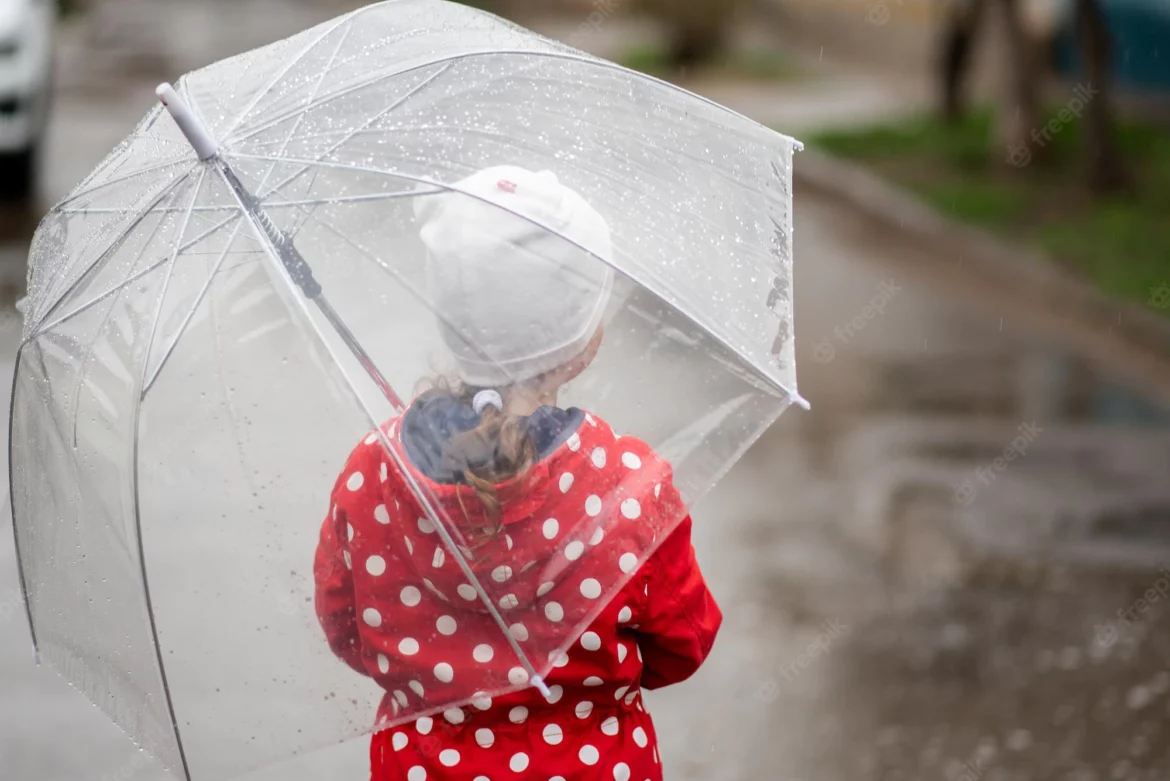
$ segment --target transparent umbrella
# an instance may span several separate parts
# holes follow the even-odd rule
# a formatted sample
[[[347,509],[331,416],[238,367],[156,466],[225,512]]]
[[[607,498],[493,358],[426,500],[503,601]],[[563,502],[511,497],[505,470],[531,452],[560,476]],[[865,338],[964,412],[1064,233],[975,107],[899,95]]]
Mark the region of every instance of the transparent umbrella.
[[[11,431],[11,488],[21,579],[37,651],[163,764],[189,779],[221,779],[386,726],[545,684],[568,647],[686,513],[797,395],[791,323],[791,160],[798,143],[683,90],[549,41],[483,12],[433,0],[400,0],[363,8],[286,40],[186,75],[107,159],[44,219],[34,239],[24,333],[15,371]],[[574,258],[573,284],[606,305],[589,324],[604,336],[593,362],[562,390],[557,403],[609,432],[610,452],[583,453],[606,478],[550,524],[524,487],[501,491],[508,533],[474,544],[467,490],[431,479],[402,444],[403,412],[424,389],[455,375],[454,359],[473,361],[508,387],[515,367],[482,334],[460,325],[466,300],[436,294],[424,223],[452,204],[496,216],[521,253],[536,234]],[[325,642],[313,560],[326,537],[369,592],[459,622],[457,634],[432,621],[413,638],[393,638],[374,606],[352,604],[355,656]],[[575,235],[550,216],[525,214],[465,184],[474,173],[502,165],[533,172],[568,187],[600,215],[602,229]],[[365,447],[383,472],[371,519],[339,525],[335,492],[355,489],[342,467]],[[529,472],[552,494],[571,496],[573,476],[542,461]],[[417,649],[442,644],[453,662],[420,668]],[[502,176],[495,190],[510,195],[515,183]],[[609,574],[581,580],[585,567]]]

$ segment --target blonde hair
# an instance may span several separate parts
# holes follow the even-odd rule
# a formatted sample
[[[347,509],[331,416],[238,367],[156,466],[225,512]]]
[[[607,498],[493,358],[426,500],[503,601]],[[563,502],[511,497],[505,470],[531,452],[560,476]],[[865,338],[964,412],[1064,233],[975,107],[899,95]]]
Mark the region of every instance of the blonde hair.
[[[502,505],[497,486],[523,477],[539,459],[536,445],[528,431],[524,416],[507,414],[493,405],[483,409],[479,422],[473,429],[454,435],[444,450],[444,459],[460,472],[465,483],[473,489],[487,516],[493,525],[487,529],[474,528],[460,492],[456,494],[468,524],[468,537],[472,540],[485,535],[490,539],[498,535],[502,528]],[[459,384],[437,382],[435,390],[469,406],[477,389]]]

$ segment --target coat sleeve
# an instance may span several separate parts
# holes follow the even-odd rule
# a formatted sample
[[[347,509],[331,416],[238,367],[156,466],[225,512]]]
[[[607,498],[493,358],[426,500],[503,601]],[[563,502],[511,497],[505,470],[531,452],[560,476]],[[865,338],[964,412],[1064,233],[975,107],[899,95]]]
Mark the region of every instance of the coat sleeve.
[[[677,526],[643,567],[644,610],[639,618],[638,641],[643,659],[642,685],[649,690],[684,681],[697,670],[709,654],[722,621],[722,614],[707,586],[698,566],[691,540],[692,521],[688,514]]]
[[[340,504],[335,488],[330,511],[322,526],[314,560],[315,604],[318,619],[331,649],[341,660],[363,675],[369,674],[362,662],[356,613],[353,577],[348,565],[340,531],[347,527],[346,509]]]

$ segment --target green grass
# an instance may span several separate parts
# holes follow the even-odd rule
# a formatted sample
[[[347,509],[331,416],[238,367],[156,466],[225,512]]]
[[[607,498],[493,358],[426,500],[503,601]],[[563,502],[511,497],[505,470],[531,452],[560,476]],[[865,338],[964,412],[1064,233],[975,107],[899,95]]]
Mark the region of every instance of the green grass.
[[[752,81],[777,81],[790,80],[799,76],[797,69],[777,51],[757,49],[729,52],[707,65],[692,72],[681,72],[674,69],[668,64],[668,53],[664,47],[648,45],[629,50],[618,60],[622,66],[668,80],[690,77],[721,77]]]
[[[1031,163],[1018,167],[1007,164],[1007,150],[1001,155],[992,149],[992,114],[978,110],[953,126],[931,116],[916,116],[897,123],[853,131],[824,132],[811,138],[810,145],[863,163],[913,191],[945,214],[1038,247],[1087,277],[1109,293],[1137,301],[1170,317],[1170,307],[1164,306],[1170,281],[1170,130],[1129,120],[1119,128],[1119,143],[1135,180],[1132,194],[1095,200],[1088,191],[1083,163],[1081,125],[1077,121],[1061,126]]]

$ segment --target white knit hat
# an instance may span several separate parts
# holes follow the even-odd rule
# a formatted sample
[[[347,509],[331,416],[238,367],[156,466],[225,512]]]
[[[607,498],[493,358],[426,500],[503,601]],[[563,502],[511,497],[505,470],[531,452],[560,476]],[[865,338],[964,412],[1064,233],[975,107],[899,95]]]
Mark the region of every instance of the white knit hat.
[[[455,357],[463,382],[480,387],[499,387],[526,380],[560,367],[584,351],[601,323],[613,285],[613,269],[589,253],[610,258],[610,233],[606,221],[579,193],[559,183],[552,171],[535,173],[515,166],[498,166],[483,170],[451,186],[460,191],[416,198],[421,238],[428,250],[428,293],[439,320],[444,340]]]

